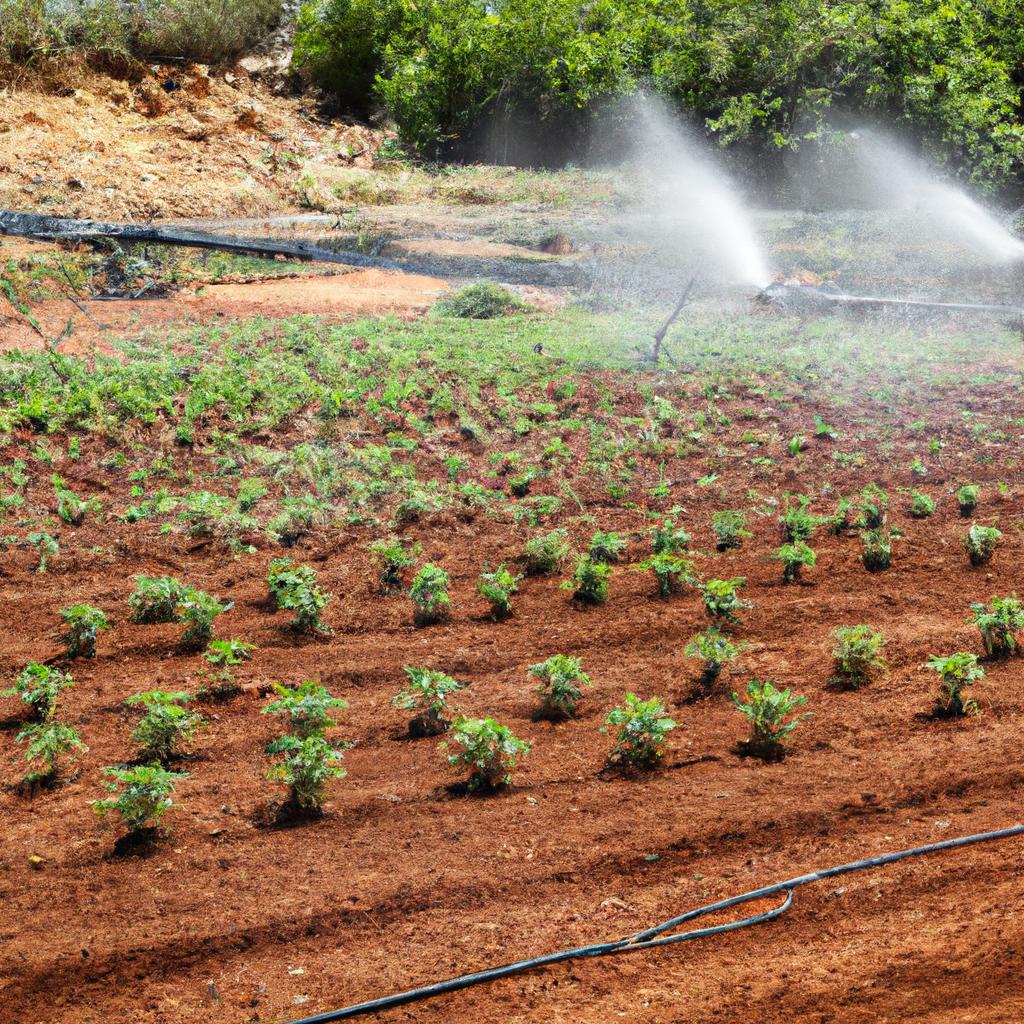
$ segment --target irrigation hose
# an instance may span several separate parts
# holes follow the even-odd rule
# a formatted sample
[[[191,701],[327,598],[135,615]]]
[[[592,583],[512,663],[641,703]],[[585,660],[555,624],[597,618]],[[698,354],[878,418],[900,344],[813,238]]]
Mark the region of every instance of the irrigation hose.
[[[293,1020],[287,1024],[322,1024],[379,1012],[549,965],[574,960],[642,950],[712,936],[766,922],[779,916],[789,909],[793,901],[793,890],[800,886],[843,874],[876,868],[909,858],[1024,834],[1024,824],[1003,829],[975,834],[855,861],[802,875],[694,909],[619,940],[579,947],[507,964],[312,1016]],[[740,920],[674,934],[665,935],[686,922],[745,903],[785,892],[783,902],[772,909]]]

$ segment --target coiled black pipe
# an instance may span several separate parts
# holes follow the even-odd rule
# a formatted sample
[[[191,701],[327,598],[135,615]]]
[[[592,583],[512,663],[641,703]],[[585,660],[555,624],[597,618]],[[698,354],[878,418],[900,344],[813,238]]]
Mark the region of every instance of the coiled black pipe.
[[[488,969],[316,1015],[293,1020],[287,1024],[322,1024],[378,1012],[434,997],[537,968],[567,961],[635,951],[711,936],[765,922],[781,915],[792,905],[794,888],[830,877],[879,867],[912,857],[1020,835],[1024,835],[1024,825],[1016,825],[1004,829],[975,834],[860,860],[805,874],[697,908],[619,940],[575,948]],[[689,921],[751,901],[768,897],[785,891],[784,902],[771,910],[737,921],[671,935],[663,934]]]

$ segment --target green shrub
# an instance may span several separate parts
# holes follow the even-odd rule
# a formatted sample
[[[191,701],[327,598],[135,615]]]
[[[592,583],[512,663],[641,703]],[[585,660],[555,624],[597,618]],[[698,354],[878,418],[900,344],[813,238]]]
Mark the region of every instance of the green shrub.
[[[772,681],[761,681],[754,679],[748,685],[745,702],[734,692],[731,697],[737,709],[751,724],[751,738],[743,745],[747,753],[767,759],[777,759],[783,756],[785,739],[807,715],[802,715],[787,721],[797,708],[806,705],[807,697],[794,695],[790,689],[778,690]]]
[[[608,758],[609,763],[640,769],[652,769],[664,756],[667,734],[676,727],[676,723],[668,716],[662,700],[656,696],[643,701],[631,692],[626,692],[624,703],[612,709],[606,719],[607,725],[616,727],[615,741]]]
[[[747,645],[735,645],[722,634],[719,626],[708,626],[705,631],[693,637],[687,645],[684,652],[687,656],[701,659],[704,663],[703,667],[702,682],[707,686],[712,685],[718,678],[724,665],[734,660],[745,649]]]
[[[782,529],[784,542],[789,545],[805,544],[811,537],[819,524],[819,519],[807,510],[811,500],[805,496],[797,496],[798,505],[791,506],[787,503],[783,513],[779,518]]]
[[[627,540],[614,532],[595,531],[588,547],[588,554],[594,561],[612,564],[617,563],[627,546]]]
[[[74,685],[74,681],[71,676],[56,668],[33,662],[27,665],[21,672],[14,686],[2,692],[1,696],[19,698],[29,707],[33,721],[42,722],[50,719],[54,712],[58,696],[61,691]]]
[[[215,598],[207,593],[188,586],[182,594],[178,609],[178,619],[186,625],[177,646],[178,651],[184,653],[196,652],[204,649],[213,638],[213,621],[216,616],[233,608],[233,603],[222,604]]]
[[[329,691],[314,680],[306,680],[297,687],[292,688],[279,684],[273,684],[280,697],[262,709],[262,713],[286,718],[291,733],[301,738],[322,734],[337,724],[332,715],[333,710],[344,710],[347,706],[347,701],[332,696]]]
[[[417,626],[425,626],[448,620],[450,613],[450,598],[448,592],[450,581],[448,573],[437,566],[427,562],[414,577],[410,591],[410,597],[414,605],[414,621]]]
[[[891,541],[888,531],[884,529],[874,529],[863,533],[864,550],[862,554],[862,562],[868,571],[879,571],[889,568],[891,561]]]
[[[690,535],[681,525],[677,525],[672,518],[666,518],[661,525],[654,527],[651,532],[652,551],[656,554],[678,554],[686,550],[691,539]]]
[[[422,549],[418,543],[412,544],[400,538],[390,538],[376,541],[370,545],[370,550],[378,564],[380,588],[386,592],[400,588],[402,584],[402,572],[416,563],[415,559]]]
[[[783,564],[783,582],[792,583],[800,580],[802,567],[806,566],[813,567],[816,563],[816,553],[805,543],[801,541],[794,543],[784,544],[775,551],[772,557]]]
[[[668,597],[681,591],[685,584],[697,584],[693,563],[685,557],[667,552],[660,552],[640,563],[634,568],[638,571],[650,571],[656,576],[660,597]]]
[[[140,759],[163,763],[180,752],[180,748],[189,742],[197,730],[205,724],[205,720],[197,713],[185,707],[192,699],[188,693],[153,690],[133,695],[125,700],[127,705],[143,707],[144,715],[132,732],[132,738],[138,744]]]
[[[968,554],[971,565],[977,567],[987,564],[991,559],[1002,536],[1002,532],[995,528],[972,524],[967,533],[961,540]]]
[[[219,667],[234,667],[242,664],[251,657],[251,651],[255,649],[255,645],[234,639],[228,640],[214,640],[210,642],[204,656],[212,665]]]
[[[155,764],[122,769],[114,767],[105,768],[103,773],[113,778],[106,787],[110,792],[118,794],[114,797],[92,801],[92,808],[102,817],[112,811],[117,813],[130,833],[138,833],[151,822],[156,827],[165,813],[176,805],[172,799],[176,783],[188,777],[187,773],[170,772]]]
[[[322,619],[323,610],[334,596],[322,590],[318,584],[316,572],[308,566],[297,566],[288,558],[274,559],[270,564],[268,574],[268,586],[272,602],[277,609],[292,611],[295,617],[288,623],[289,627],[305,634],[329,634],[331,629]]]
[[[435,311],[445,316],[466,319],[491,319],[522,311],[529,308],[508,290],[492,282],[480,282],[465,287],[454,295],[435,304]]]
[[[452,724],[450,738],[439,746],[444,750],[454,745],[459,749],[447,757],[449,765],[469,767],[471,773],[466,784],[470,792],[492,790],[510,783],[512,770],[516,767],[519,758],[530,751],[530,744],[515,737],[509,728],[489,718],[477,719],[461,716]]]
[[[974,602],[971,606],[973,616],[971,620],[979,628],[987,656],[994,659],[1007,658],[1020,648],[1015,633],[1024,627],[1024,603],[1015,594],[1002,598],[993,596],[988,606]]]
[[[968,519],[973,514],[977,506],[980,490],[978,485],[969,484],[960,487],[957,493],[957,498],[960,515]]]
[[[139,575],[135,577],[136,588],[129,600],[131,622],[137,624],[173,623],[178,620],[179,606],[187,588],[175,578],[165,576],[157,578]]]
[[[872,481],[864,487],[861,497],[861,507],[858,522],[858,526],[866,530],[877,530],[884,525],[889,502],[889,498],[885,491]]]
[[[913,518],[922,519],[930,517],[935,512],[936,506],[935,502],[927,495],[915,489],[910,491],[911,499],[909,509],[910,514]]]
[[[327,510],[323,501],[311,495],[285,497],[282,501],[280,512],[267,524],[267,532],[270,539],[284,547],[292,547],[313,528],[314,524],[323,524],[327,519]]]
[[[853,508],[853,503],[851,499],[847,498],[840,498],[832,515],[826,519],[827,526],[830,533],[836,536],[840,535],[851,526],[850,519],[850,514]]]
[[[566,529],[560,528],[532,538],[525,544],[525,567],[528,575],[549,575],[557,571],[560,565],[570,552]]]
[[[591,685],[590,677],[582,671],[580,659],[570,656],[557,654],[549,657],[543,662],[531,665],[527,672],[539,681],[536,692],[541,696],[541,707],[540,716],[554,720],[570,717],[575,714],[577,705],[583,694],[583,687]]]
[[[572,577],[561,584],[562,589],[573,591],[573,599],[580,603],[592,605],[602,605],[607,599],[612,568],[605,563],[596,562],[587,555],[580,555]]]
[[[83,752],[88,749],[82,741],[77,731],[69,726],[52,718],[43,721],[34,723],[20,730],[16,737],[16,742],[29,742],[24,756],[30,763],[37,762],[40,766],[26,774],[23,781],[28,784],[53,780],[58,775],[58,760],[62,755],[76,750]]]
[[[319,733],[305,736],[286,735],[268,744],[267,751],[273,755],[285,755],[267,771],[267,779],[288,786],[291,809],[294,813],[312,817],[321,813],[328,783],[345,777],[347,773],[339,763],[343,757],[343,746],[331,743]]]
[[[721,552],[741,547],[743,538],[751,536],[750,532],[746,529],[746,514],[740,510],[724,510],[712,514],[712,527],[717,539],[717,549]]]
[[[478,584],[478,592],[491,603],[491,615],[496,619],[503,619],[511,614],[511,596],[518,591],[518,583],[522,577],[514,577],[503,564],[491,573],[486,570],[481,574]]]
[[[874,669],[884,670],[887,666],[881,652],[886,642],[883,634],[864,624],[836,628],[834,635],[836,642],[832,654],[836,671],[830,682],[834,685],[856,690],[868,682]]]
[[[405,671],[409,678],[408,686],[393,698],[392,704],[404,709],[415,711],[415,716],[409,721],[409,735],[415,738],[438,735],[448,730],[451,724],[451,708],[449,704],[449,696],[462,688],[462,684],[443,672],[426,668],[406,667]]]
[[[105,615],[99,608],[85,604],[79,604],[62,609],[60,613],[66,629],[61,638],[67,644],[66,655],[69,660],[80,657],[94,658],[96,654],[96,644],[98,631],[110,628]]]
[[[713,618],[732,624],[738,624],[740,620],[737,612],[742,609],[751,607],[750,603],[740,599],[738,590],[746,585],[746,578],[738,577],[727,580],[717,579],[708,580],[700,586],[707,614]]]
[[[139,38],[139,49],[158,58],[166,56],[206,64],[219,64],[239,56],[247,47],[261,38],[281,15],[282,0],[159,0],[148,8],[142,7],[146,14]]]
[[[946,657],[932,657],[924,666],[937,672],[940,677],[940,691],[935,711],[938,717],[952,717],[979,713],[977,704],[973,699],[964,701],[964,691],[976,681],[984,677],[984,672],[978,664],[978,658],[974,653],[960,652]]]

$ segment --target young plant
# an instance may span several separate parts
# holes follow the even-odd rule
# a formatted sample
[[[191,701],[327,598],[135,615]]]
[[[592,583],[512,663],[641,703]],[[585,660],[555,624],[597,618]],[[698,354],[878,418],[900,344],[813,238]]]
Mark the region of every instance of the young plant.
[[[29,784],[49,782],[56,778],[58,773],[58,760],[62,755],[75,751],[83,752],[87,750],[77,731],[71,727],[54,719],[50,718],[44,721],[32,724],[19,731],[16,737],[16,742],[29,742],[25,755],[26,760],[40,766],[24,775],[23,783]]]
[[[807,703],[807,697],[794,695],[790,689],[778,690],[772,681],[761,681],[754,679],[748,683],[745,702],[733,691],[732,699],[736,708],[751,724],[751,738],[741,746],[747,753],[769,760],[780,760],[785,754],[784,741],[806,715],[790,719],[794,711]]]
[[[212,665],[223,668],[240,666],[251,657],[251,651],[255,649],[255,645],[234,639],[228,640],[214,640],[210,642],[204,656]]]
[[[617,727],[614,745],[608,757],[609,763],[644,770],[653,768],[664,756],[667,734],[677,725],[666,713],[663,701],[656,696],[643,701],[631,692],[626,692],[624,703],[612,709],[606,719],[607,725]]]
[[[408,686],[394,697],[392,703],[398,707],[416,712],[408,727],[409,736],[416,738],[439,735],[448,730],[451,724],[451,708],[448,701],[450,695],[462,688],[463,684],[441,671],[426,668],[406,667],[405,671],[409,678]]]
[[[873,671],[886,669],[887,665],[881,652],[886,642],[883,633],[873,630],[870,626],[862,624],[837,628],[834,633],[836,644],[832,651],[835,673],[830,681],[832,685],[855,690],[868,682]]]
[[[706,612],[711,617],[730,624],[738,624],[740,620],[737,613],[741,609],[751,607],[750,603],[741,600],[738,593],[739,589],[745,586],[745,578],[738,577],[727,580],[711,579],[701,585]]]
[[[278,699],[262,709],[262,713],[286,718],[291,733],[300,738],[322,734],[337,724],[332,715],[333,710],[344,710],[347,706],[347,701],[332,696],[329,691],[314,680],[308,680],[293,689],[275,682],[274,686],[279,695]]]
[[[188,586],[182,594],[177,613],[179,620],[185,624],[185,629],[178,643],[178,651],[184,653],[196,652],[202,650],[211,642],[213,635],[213,621],[216,616],[233,608],[233,603],[222,604],[214,597],[203,591]]]
[[[289,810],[296,816],[317,817],[321,815],[328,782],[345,778],[347,773],[339,763],[343,757],[344,745],[333,744],[320,734],[302,736],[286,735],[268,744],[267,753],[284,756],[268,770],[266,778],[289,787]]]
[[[740,510],[724,510],[712,514],[712,527],[717,539],[717,551],[722,552],[740,547],[743,538],[751,536],[750,532],[746,529],[746,514]]]
[[[588,549],[588,554],[594,561],[612,564],[618,562],[620,557],[627,546],[627,540],[614,532],[608,532],[596,531],[592,537]]]
[[[708,626],[704,632],[694,636],[685,648],[685,654],[690,657],[702,659],[703,663],[702,681],[706,688],[712,686],[720,675],[723,665],[733,661],[747,645],[735,645],[721,633],[719,626]]]
[[[267,579],[271,602],[276,609],[293,611],[295,617],[288,623],[289,627],[305,634],[327,634],[331,632],[330,628],[322,619],[323,610],[334,596],[322,590],[318,584],[316,572],[308,566],[296,566],[289,557],[270,561]]]
[[[991,559],[1002,536],[1002,532],[995,528],[972,524],[967,533],[961,540],[968,554],[971,565],[977,567],[987,564]]]
[[[922,519],[930,517],[935,512],[936,506],[935,501],[927,495],[913,488],[910,493],[911,499],[909,507],[909,512],[912,517],[918,519]]]
[[[803,541],[781,545],[774,553],[772,557],[783,563],[783,579],[784,583],[798,582],[801,577],[801,570],[803,566],[813,567],[816,563],[816,553]]]
[[[685,584],[696,584],[693,562],[680,555],[668,552],[660,552],[650,557],[635,567],[637,571],[649,571],[654,574],[658,582],[660,597],[668,597],[681,591]]]
[[[29,707],[31,719],[37,722],[44,722],[52,717],[58,696],[61,691],[74,685],[74,681],[71,676],[56,668],[33,662],[27,665],[21,672],[14,686],[2,692],[1,697],[18,697]]]
[[[853,508],[853,501],[849,498],[840,498],[832,515],[826,518],[828,530],[832,535],[839,536],[851,526],[850,519],[850,514]]]
[[[447,572],[431,563],[426,563],[414,577],[410,591],[410,597],[414,605],[414,624],[420,627],[446,621],[450,614],[450,598],[448,592],[450,580]]]
[[[589,555],[579,555],[577,561],[577,565],[572,577],[561,584],[562,589],[573,591],[573,599],[581,604],[598,605],[602,604],[607,600],[611,570],[608,564],[594,561]]]
[[[972,622],[980,629],[987,657],[995,659],[1008,658],[1020,648],[1015,633],[1024,627],[1024,602],[1014,594],[1004,598],[993,596],[989,604],[974,603],[970,606],[973,614]]]
[[[551,656],[544,661],[530,666],[527,672],[540,682],[536,691],[541,697],[540,717],[556,720],[567,718],[575,714],[577,705],[583,694],[583,687],[591,685],[590,677],[582,671],[580,659],[570,656],[557,654]]]
[[[511,613],[511,596],[518,591],[518,583],[522,577],[513,576],[503,564],[492,572],[485,571],[481,574],[478,584],[478,592],[491,603],[491,614],[494,619],[499,620],[508,617]]]
[[[169,772],[159,765],[154,764],[122,769],[114,767],[104,768],[104,774],[113,778],[105,787],[117,797],[96,800],[92,802],[93,809],[101,818],[113,810],[119,815],[130,835],[138,836],[144,828],[155,828],[164,814],[173,807],[177,806],[172,799],[176,783],[188,777],[187,773]]]
[[[450,766],[457,767],[468,767],[471,772],[465,787],[471,792],[492,790],[510,784],[512,770],[516,767],[519,758],[530,751],[530,744],[515,737],[508,727],[500,724],[490,718],[476,719],[461,716],[452,724],[450,738],[439,746],[444,750],[454,744],[459,749],[446,757]]]
[[[972,699],[964,701],[964,691],[976,681],[984,677],[984,671],[978,664],[978,656],[968,652],[959,652],[946,657],[932,657],[924,667],[933,669],[940,675],[940,690],[935,711],[936,717],[954,717],[978,713],[977,703]]]
[[[142,707],[144,715],[131,734],[138,746],[141,760],[163,763],[180,752],[180,748],[189,742],[197,730],[205,724],[205,720],[197,713],[184,706],[192,701],[191,695],[184,692],[167,692],[156,690],[133,695],[124,702],[129,705]]]
[[[532,538],[525,544],[525,566],[527,574],[532,576],[549,575],[557,571],[559,567],[570,551],[567,539],[567,532],[563,527]]]
[[[66,656],[69,660],[80,657],[95,658],[97,633],[110,627],[104,612],[97,608],[86,604],[78,604],[61,610],[60,614],[66,628],[61,638],[67,645]]]
[[[968,484],[959,488],[957,492],[957,498],[960,514],[963,518],[969,518],[975,512],[979,497],[979,485]]]
[[[820,520],[807,510],[811,500],[805,496],[797,496],[798,505],[792,506],[787,503],[783,513],[779,518],[784,542],[789,545],[806,544],[818,527]]]
[[[863,533],[864,550],[862,554],[862,562],[868,571],[879,571],[889,568],[891,561],[891,540],[888,531],[884,529],[874,529]]]
[[[681,526],[677,526],[672,518],[666,518],[660,526],[655,526],[651,532],[651,539],[652,549],[655,554],[679,554],[687,549],[691,539],[687,531]]]
[[[188,588],[175,578],[165,576],[158,577],[135,576],[136,588],[129,599],[130,613],[130,621],[135,624],[173,623],[178,620],[179,605]]]
[[[416,557],[421,551],[419,543],[411,544],[401,538],[380,539],[369,546],[378,566],[381,591],[388,592],[401,588],[402,584],[402,573],[413,565]]]
[[[862,529],[871,530],[877,530],[884,525],[889,502],[889,498],[885,491],[873,482],[865,486],[861,495],[861,509],[858,524]]]

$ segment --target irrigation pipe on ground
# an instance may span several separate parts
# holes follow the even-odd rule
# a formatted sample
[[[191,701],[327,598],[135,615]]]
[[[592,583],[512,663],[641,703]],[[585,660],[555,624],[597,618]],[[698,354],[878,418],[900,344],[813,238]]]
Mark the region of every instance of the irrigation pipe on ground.
[[[1024,834],[1024,824],[980,833],[864,859],[805,874],[697,908],[621,939],[557,952],[488,969],[316,1015],[294,1020],[287,1024],[322,1024],[379,1012],[556,963],[635,951],[707,937],[769,921],[789,909],[793,901],[793,890],[800,886],[848,873],[876,868],[909,858]],[[785,893],[782,903],[772,909],[740,920],[674,934],[664,934],[692,920],[752,901],[780,894]]]

